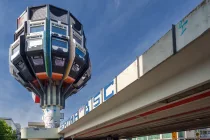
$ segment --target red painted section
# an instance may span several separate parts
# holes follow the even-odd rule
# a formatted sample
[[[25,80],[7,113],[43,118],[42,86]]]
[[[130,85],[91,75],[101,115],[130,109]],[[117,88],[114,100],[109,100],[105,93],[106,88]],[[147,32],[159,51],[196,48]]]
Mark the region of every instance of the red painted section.
[[[191,114],[197,112],[208,110],[210,110],[210,106],[207,107],[198,109],[182,113],[174,115],[173,115],[166,117],[158,119],[145,122],[141,123],[140,123],[126,127],[110,131],[103,133],[97,134],[90,137],[93,137],[99,135],[100,135],[113,132],[116,131],[117,131],[130,128],[140,126],[145,124],[152,123],[164,120],[171,118],[179,117],[185,115]]]
[[[40,103],[40,99],[36,94],[35,97],[35,103]]]
[[[162,118],[150,121],[142,123],[140,123],[126,127],[119,129],[113,131],[123,130],[121,129],[126,129],[138,126],[150,123],[152,123],[164,120],[171,118],[179,117],[182,116],[190,114],[197,112],[208,110],[210,110],[210,106],[204,108],[193,110],[191,111],[178,114],[167,117]]]
[[[144,117],[155,113],[163,111],[169,109],[173,108],[177,106],[183,105],[191,102],[205,98],[210,96],[210,91],[207,91],[207,92],[197,95],[190,97],[186,99],[181,100],[174,103],[172,103],[168,105],[154,109],[147,112],[143,113],[137,115],[120,121],[104,126],[90,131],[86,132],[82,134],[76,135],[77,136],[83,136],[83,135],[98,131],[99,130],[100,130],[111,127],[117,125],[134,120],[140,117]],[[149,123],[148,121],[147,123]],[[139,125],[138,123],[137,125]]]
[[[185,104],[191,102],[201,99],[205,98],[206,97],[210,96],[210,91],[207,92],[202,94],[201,94],[185,99],[182,100],[168,105],[152,110],[144,113],[142,114],[137,115],[143,117],[145,116],[156,113],[157,112],[163,111],[171,108]]]

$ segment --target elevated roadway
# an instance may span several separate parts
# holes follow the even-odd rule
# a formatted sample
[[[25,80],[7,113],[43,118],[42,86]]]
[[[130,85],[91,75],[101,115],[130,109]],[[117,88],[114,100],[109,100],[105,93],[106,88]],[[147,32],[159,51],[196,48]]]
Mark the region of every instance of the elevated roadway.
[[[136,59],[133,63],[115,78],[112,83],[104,88],[94,97],[90,100],[92,105],[86,106],[86,109],[92,110],[77,120],[68,122],[61,127],[59,133],[64,135],[65,138],[84,139],[98,139],[110,136],[120,138],[124,138],[177,131],[202,127],[210,127],[210,39],[210,1],[204,1],[177,24],[172,26],[172,29],[170,30],[147,51]],[[106,101],[107,93],[114,95]],[[97,107],[93,107],[97,104]]]

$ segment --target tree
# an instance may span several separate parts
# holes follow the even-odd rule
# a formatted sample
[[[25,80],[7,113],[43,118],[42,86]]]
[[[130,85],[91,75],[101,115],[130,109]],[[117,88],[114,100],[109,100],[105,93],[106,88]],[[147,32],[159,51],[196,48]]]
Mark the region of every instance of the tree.
[[[12,130],[13,129],[9,126],[7,124],[4,120],[0,120],[0,140],[16,140],[16,131]]]

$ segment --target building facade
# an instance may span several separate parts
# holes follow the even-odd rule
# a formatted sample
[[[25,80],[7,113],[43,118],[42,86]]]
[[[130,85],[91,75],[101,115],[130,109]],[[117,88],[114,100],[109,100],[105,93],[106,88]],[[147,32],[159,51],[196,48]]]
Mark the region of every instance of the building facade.
[[[14,130],[16,131],[17,139],[18,140],[22,139],[21,138],[21,134],[20,132],[21,128],[21,125],[18,123],[13,123],[15,122],[11,119],[13,118],[0,117],[0,120],[4,120],[7,124],[9,126]]]
[[[163,134],[153,135],[141,137],[139,137],[128,139],[126,140],[169,140],[173,139],[182,140],[193,140],[197,139],[204,140],[210,140],[210,128],[206,128],[204,129],[190,130],[186,131],[176,132]]]

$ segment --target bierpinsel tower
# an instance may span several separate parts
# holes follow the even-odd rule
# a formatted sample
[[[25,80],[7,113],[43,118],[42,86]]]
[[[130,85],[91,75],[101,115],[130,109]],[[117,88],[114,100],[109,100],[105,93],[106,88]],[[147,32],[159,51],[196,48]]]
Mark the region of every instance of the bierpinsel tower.
[[[32,94],[35,103],[39,103],[43,111],[43,119],[46,128],[56,128],[60,126],[61,110],[65,108],[65,100],[72,95],[78,92],[82,88],[84,87],[91,76],[91,65],[88,51],[86,45],[86,39],[82,24],[68,11],[51,5],[40,5],[42,6],[29,7],[23,12],[17,20],[17,29],[14,34],[14,43],[11,44],[9,51],[9,60],[10,72],[13,77]]]

